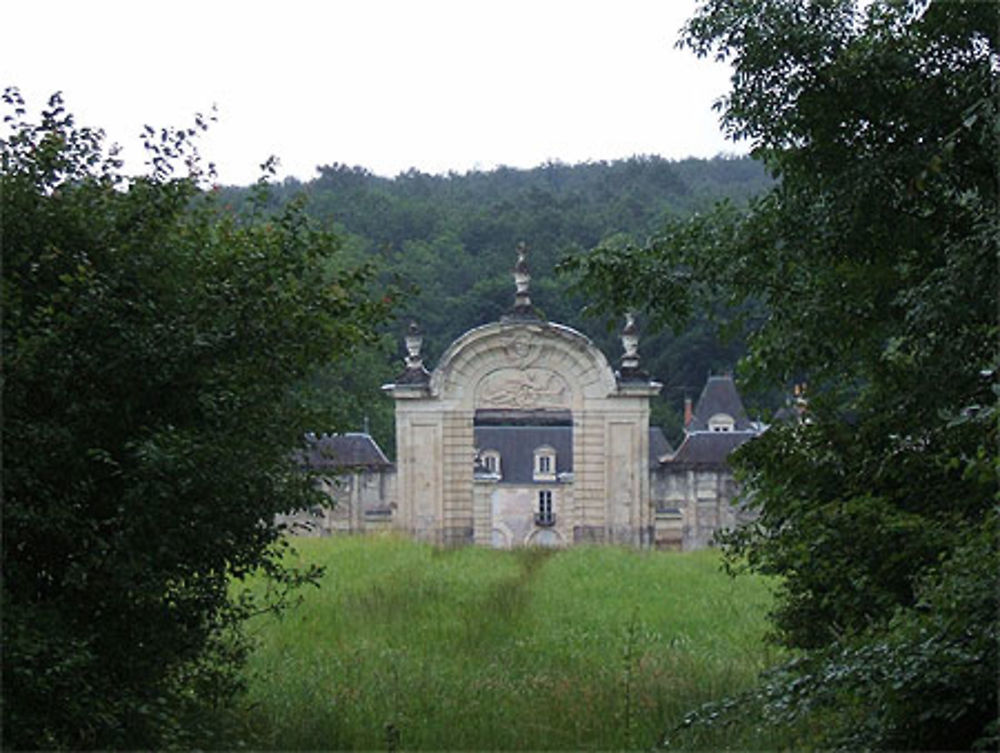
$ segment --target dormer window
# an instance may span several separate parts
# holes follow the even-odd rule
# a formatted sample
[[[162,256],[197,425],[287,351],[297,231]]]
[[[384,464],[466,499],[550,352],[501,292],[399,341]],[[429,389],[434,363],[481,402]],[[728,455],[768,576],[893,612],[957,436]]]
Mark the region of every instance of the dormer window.
[[[536,449],[534,453],[534,469],[533,477],[535,481],[556,481],[556,453],[553,447],[547,446],[543,446]]]
[[[708,427],[711,432],[732,432],[734,429],[735,421],[731,415],[723,413],[713,414],[708,421]]]
[[[481,453],[481,462],[486,471],[497,476],[501,476],[501,460],[499,452],[495,450],[486,450]]]

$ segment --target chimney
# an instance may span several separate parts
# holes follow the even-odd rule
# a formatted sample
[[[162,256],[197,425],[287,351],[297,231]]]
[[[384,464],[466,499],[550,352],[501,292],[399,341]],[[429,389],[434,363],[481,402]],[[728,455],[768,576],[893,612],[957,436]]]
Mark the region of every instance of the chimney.
[[[690,397],[685,397],[684,402],[684,425],[685,429],[688,427],[692,420],[693,416],[693,412],[692,401]]]

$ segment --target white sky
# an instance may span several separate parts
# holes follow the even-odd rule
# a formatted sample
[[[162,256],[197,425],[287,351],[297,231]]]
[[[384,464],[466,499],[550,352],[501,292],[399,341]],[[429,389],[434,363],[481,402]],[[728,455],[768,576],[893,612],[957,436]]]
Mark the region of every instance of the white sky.
[[[130,169],[139,171],[143,159],[138,135],[144,124],[186,126],[216,103],[219,119],[203,142],[202,153],[218,166],[220,183],[250,183],[259,176],[258,165],[273,153],[281,160],[280,176],[314,177],[316,165],[340,162],[392,176],[411,167],[435,173],[507,166],[530,167],[552,159],[570,163],[652,153],[675,159],[745,151],[722,138],[711,103],[728,89],[728,68],[674,48],[678,29],[693,12],[697,0],[337,0],[229,1],[0,0],[0,86],[18,85],[33,110],[59,89],[81,124],[101,127],[122,147]]]

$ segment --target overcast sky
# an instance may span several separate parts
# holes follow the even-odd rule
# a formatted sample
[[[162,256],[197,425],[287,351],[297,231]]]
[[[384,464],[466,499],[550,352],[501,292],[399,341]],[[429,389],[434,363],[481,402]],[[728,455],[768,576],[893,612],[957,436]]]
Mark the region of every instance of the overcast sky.
[[[203,142],[202,152],[218,165],[221,183],[250,183],[259,175],[258,165],[271,153],[281,160],[280,176],[314,177],[316,164],[347,163],[390,177],[411,167],[436,173],[507,166],[531,167],[551,159],[571,163],[648,154],[677,158],[743,151],[722,137],[712,103],[728,89],[728,69],[674,48],[678,30],[693,11],[697,0],[408,0],[339,0],[115,2],[108,0],[2,0],[4,33],[0,49],[0,85],[18,85],[31,105],[41,105],[53,91],[61,90],[80,123],[101,127],[123,147],[131,168],[139,170],[143,161],[138,136],[143,125],[189,125],[194,113],[218,107],[218,121]]]

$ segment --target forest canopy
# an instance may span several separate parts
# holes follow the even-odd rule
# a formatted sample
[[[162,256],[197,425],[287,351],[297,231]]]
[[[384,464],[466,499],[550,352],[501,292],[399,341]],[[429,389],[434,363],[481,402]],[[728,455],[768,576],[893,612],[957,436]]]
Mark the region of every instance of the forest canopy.
[[[470,328],[498,319],[513,304],[512,268],[518,243],[527,243],[534,301],[547,318],[586,332],[612,361],[620,355],[618,336],[623,320],[596,316],[590,309],[590,296],[571,289],[571,279],[558,271],[560,263],[600,244],[623,248],[654,236],[670,217],[685,217],[722,199],[739,206],[772,184],[761,164],[743,156],[671,161],[653,156],[639,156],[624,160],[569,165],[555,162],[527,170],[508,168],[462,174],[430,175],[410,170],[391,179],[373,175],[363,168],[337,164],[320,166],[312,181],[286,180],[270,197],[275,210],[293,196],[304,195],[307,215],[345,239],[345,251],[354,263],[376,262],[385,281],[398,281],[406,292],[398,302],[399,320],[417,320],[425,334],[424,357],[431,366],[454,339]],[[654,419],[675,439],[680,436],[683,398],[699,394],[708,373],[731,370],[743,351],[741,336],[718,338],[706,312],[680,330],[644,333],[640,345],[644,368],[665,385],[661,397],[654,403]],[[348,386],[351,393],[370,397],[352,406],[355,429],[368,423],[379,444],[391,454],[394,441],[391,401],[377,402],[380,384],[391,381],[400,367],[403,325],[384,330],[380,348],[360,355],[364,368],[323,375],[324,384]],[[250,194],[247,188],[223,188],[221,198],[238,209]]]

